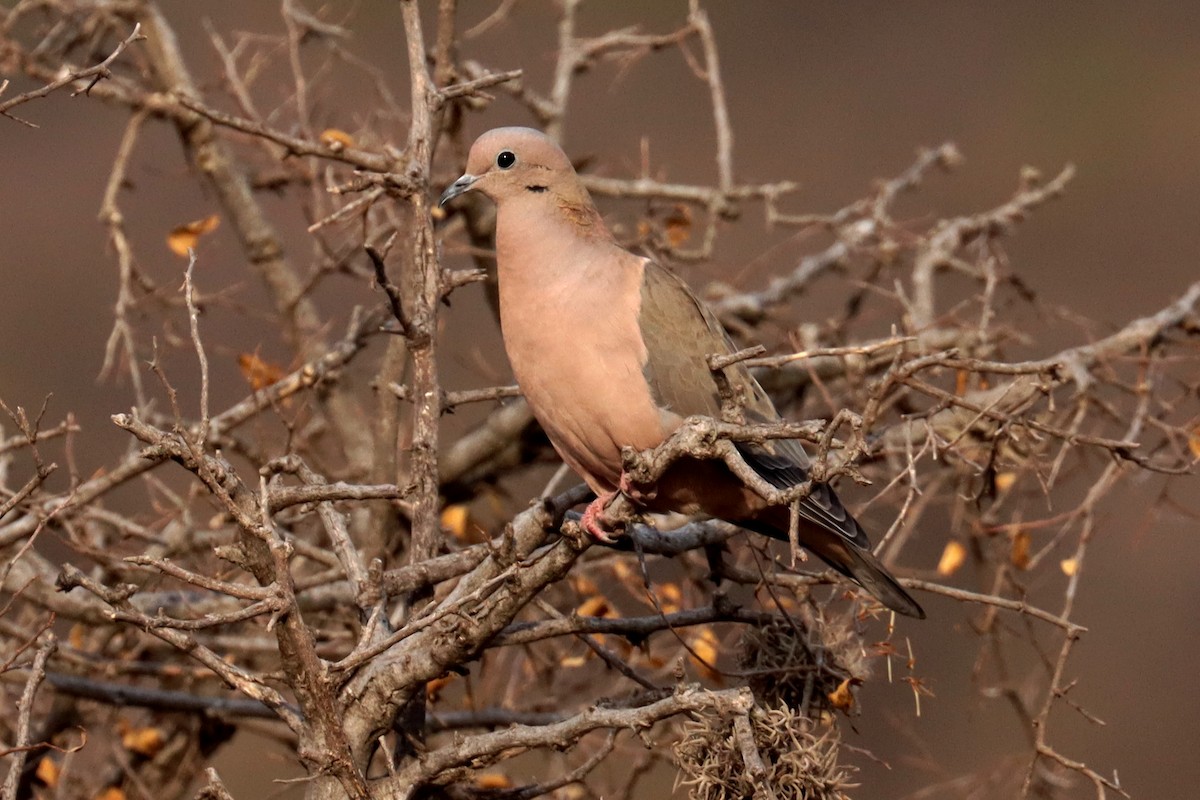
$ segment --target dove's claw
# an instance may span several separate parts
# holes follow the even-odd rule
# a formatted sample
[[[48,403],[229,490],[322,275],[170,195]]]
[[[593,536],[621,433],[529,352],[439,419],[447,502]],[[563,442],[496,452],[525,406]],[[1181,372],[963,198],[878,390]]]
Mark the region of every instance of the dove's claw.
[[[616,496],[617,491],[602,493],[586,507],[580,522],[581,527],[590,535],[597,540],[611,545],[616,541],[604,525],[604,510],[608,503]]]

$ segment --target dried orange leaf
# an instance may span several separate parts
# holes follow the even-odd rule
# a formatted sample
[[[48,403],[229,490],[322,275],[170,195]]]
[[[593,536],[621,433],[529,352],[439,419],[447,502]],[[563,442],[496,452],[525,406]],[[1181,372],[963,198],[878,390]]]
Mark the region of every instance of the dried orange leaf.
[[[122,744],[126,749],[143,756],[152,757],[160,751],[165,743],[164,737],[161,731],[153,727],[144,727],[140,728],[132,728],[122,734]]]
[[[581,666],[586,662],[585,656],[580,655],[564,657],[560,661],[560,667],[567,668],[573,668]]]
[[[854,696],[851,690],[852,680],[848,678],[843,680],[835,690],[828,693],[827,697],[833,707],[848,714],[852,709],[854,705]]]
[[[794,596],[786,594],[779,594],[777,593],[772,596],[770,592],[766,592],[769,602],[776,605],[779,611],[787,613],[796,613],[800,605]]]
[[[1188,445],[1190,451],[1194,457],[1200,459],[1200,425],[1197,425],[1189,432]]]
[[[94,800],[126,800],[126,794],[121,788],[113,786],[114,787],[109,787],[96,795]]]
[[[266,361],[256,354],[252,353],[243,353],[238,356],[238,365],[243,376],[254,391],[262,390],[284,377],[286,373],[282,367]]]
[[[1027,531],[1022,529],[1017,531],[1014,535],[1012,540],[1011,555],[1011,562],[1016,568],[1024,570],[1029,566],[1031,555],[1030,551],[1031,547],[1031,536]]]
[[[86,642],[86,634],[88,629],[83,625],[77,623],[71,627],[68,636],[68,644],[73,648],[79,650],[84,649]]]
[[[678,247],[687,242],[691,235],[692,223],[692,215],[689,207],[679,203],[665,220],[666,237],[672,247]]]
[[[595,582],[587,576],[580,575],[571,577],[570,581],[575,591],[584,596],[591,596],[599,593],[599,589]]]
[[[667,613],[672,613],[680,610],[682,601],[682,592],[680,586],[674,583],[665,583],[658,590],[658,599],[663,611]]]
[[[701,672],[712,681],[719,683],[723,682],[722,676],[716,668],[716,664],[719,652],[719,641],[710,627],[705,626],[689,642],[693,655],[693,659],[697,664]]]
[[[1016,483],[1017,477],[1017,473],[1010,471],[997,473],[994,479],[994,484],[997,491],[1002,493],[1008,491]]]
[[[181,225],[173,229],[167,236],[167,244],[171,251],[182,257],[186,257],[189,251],[195,248],[199,237],[214,230],[219,226],[220,218],[216,214]]]
[[[955,395],[961,397],[967,393],[969,386],[970,372],[964,369],[958,369],[956,373]]]
[[[609,605],[606,598],[599,595],[595,595],[586,600],[576,609],[575,613],[579,616],[604,616],[609,610]]]
[[[1063,573],[1068,576],[1074,576],[1078,570],[1078,560],[1075,558],[1068,558],[1070,559],[1065,559],[1060,562],[1060,567]]]
[[[355,146],[355,140],[351,135],[339,129],[330,128],[321,132],[318,138],[321,143],[332,151],[339,152],[346,148],[351,148]]]
[[[469,524],[469,512],[467,506],[463,504],[448,505],[442,510],[440,518],[442,528],[458,539],[463,540],[466,536]]]
[[[56,787],[58,783],[60,772],[59,766],[52,756],[46,755],[39,760],[34,774],[38,780],[45,785],[52,788]]]
[[[564,787],[560,788],[553,796],[562,798],[562,800],[583,800],[591,795],[590,791],[584,787],[581,783],[574,783]]]
[[[715,661],[718,652],[717,647],[719,643],[711,628],[707,626],[701,629],[700,633],[692,638],[691,645],[697,656],[709,662]]]
[[[452,675],[447,675],[429,681],[426,685],[426,695],[429,702],[436,702],[439,698],[441,690],[450,683],[454,676]]]
[[[497,772],[491,772],[478,775],[475,780],[475,788],[483,790],[498,790],[507,789],[512,787],[512,781],[507,775]]]
[[[949,576],[955,573],[962,565],[965,561],[966,555],[966,549],[960,542],[952,540],[946,544],[938,564],[937,569],[938,574],[944,576]]]

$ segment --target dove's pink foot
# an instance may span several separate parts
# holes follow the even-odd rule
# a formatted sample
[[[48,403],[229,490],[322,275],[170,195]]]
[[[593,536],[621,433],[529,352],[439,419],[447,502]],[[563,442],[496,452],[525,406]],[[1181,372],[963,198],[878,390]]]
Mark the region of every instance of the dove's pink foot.
[[[618,494],[619,490],[602,493],[586,507],[580,522],[581,527],[594,538],[604,543],[611,544],[615,542],[604,525],[603,513],[606,506]]]

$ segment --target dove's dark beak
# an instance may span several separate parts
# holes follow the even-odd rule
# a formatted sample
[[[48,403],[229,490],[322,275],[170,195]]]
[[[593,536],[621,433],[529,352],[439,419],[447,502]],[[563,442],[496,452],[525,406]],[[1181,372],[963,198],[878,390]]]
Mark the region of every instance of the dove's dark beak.
[[[446,189],[441,196],[438,205],[443,206],[449,201],[471,189],[473,185],[478,179],[478,177],[470,174],[464,174]]]

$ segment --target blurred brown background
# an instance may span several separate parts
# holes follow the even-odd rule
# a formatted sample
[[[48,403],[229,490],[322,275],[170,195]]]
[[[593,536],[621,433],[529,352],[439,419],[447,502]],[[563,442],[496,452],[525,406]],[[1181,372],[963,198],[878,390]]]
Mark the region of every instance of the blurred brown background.
[[[800,180],[802,187],[787,206],[797,212],[833,211],[908,165],[916,148],[954,140],[968,160],[954,175],[933,177],[902,209],[921,219],[982,210],[1007,198],[1026,163],[1052,174],[1068,161],[1079,167],[1066,197],[1041,210],[1006,244],[1015,269],[1043,298],[1098,321],[1092,335],[1165,305],[1200,273],[1200,4],[1189,2],[1050,4],[1029,0],[1005,3],[752,2],[705,2],[716,30],[735,137],[735,176],[742,181]],[[34,408],[52,391],[52,417],[73,409],[84,429],[76,445],[84,474],[112,460],[128,442],[106,419],[131,404],[127,385],[96,382],[115,298],[115,265],[95,216],[126,116],[91,100],[62,92],[19,110],[38,130],[0,119],[0,399]],[[1091,551],[1075,620],[1090,627],[1067,669],[1079,681],[1070,698],[1107,723],[1100,728],[1061,706],[1051,721],[1056,748],[1105,774],[1114,769],[1135,798],[1191,797],[1200,783],[1200,695],[1189,678],[1200,649],[1200,547],[1193,518],[1180,511],[1148,512],[1161,483],[1150,480],[1110,502]],[[891,765],[861,759],[862,797],[897,797],[966,772],[1023,768],[1027,745],[1012,713],[1001,700],[978,697],[970,678],[977,647],[964,608],[929,598],[930,621],[908,626],[920,673],[935,693],[914,722],[909,688],[877,681],[864,690],[865,711],[845,737]],[[595,156],[594,170],[620,177],[638,172],[646,139],[653,173],[679,182],[712,180],[714,135],[706,91],[675,51],[652,55],[625,70],[607,64],[577,81],[564,142],[574,156]],[[168,229],[216,210],[188,179],[173,131],[153,123],[133,164],[128,224],[144,270],[168,287],[181,281],[183,264],[163,244]],[[548,88],[557,16],[551,2],[521,0],[504,21],[463,45],[463,52],[495,69],[521,68],[535,88]],[[810,244],[785,233],[766,233],[757,209],[723,233],[714,262],[687,274],[697,285],[710,277],[752,286],[793,265]],[[202,26],[276,33],[282,28],[276,3],[165,3],[201,84],[219,86],[219,65]],[[455,305],[447,324],[450,388],[484,385],[507,375],[495,327],[475,288]],[[310,9],[355,31],[354,50],[405,86],[399,14],[389,3],[334,3]],[[592,0],[581,12],[581,36],[635,24],[647,31],[673,31],[686,15],[686,3]],[[203,324],[221,327],[240,352],[282,353],[270,323],[216,308]],[[202,255],[199,283],[212,289],[232,275],[242,282],[234,296],[251,303],[259,295],[240,264],[222,264],[238,252],[219,230]],[[236,797],[268,792],[261,753],[223,753],[222,773]],[[356,129],[367,93],[346,92],[314,99],[319,116],[332,127]],[[373,301],[369,287],[341,279],[327,283],[318,300],[342,320],[353,304]],[[245,393],[232,351],[214,357],[215,407]],[[503,99],[470,122],[473,131],[531,121]],[[1083,328],[1059,328],[1037,346],[1042,353],[1089,335]],[[298,254],[306,249],[305,221],[280,215]],[[464,20],[480,21],[496,8],[493,2],[463,2]],[[191,387],[188,361],[170,365],[185,397]],[[802,298],[800,313],[821,315],[816,299]],[[403,129],[378,131],[379,138],[402,142]],[[260,766],[249,775],[231,771],[245,760]],[[1075,795],[1093,796],[1081,780]],[[1197,511],[1194,497],[1175,497]]]

